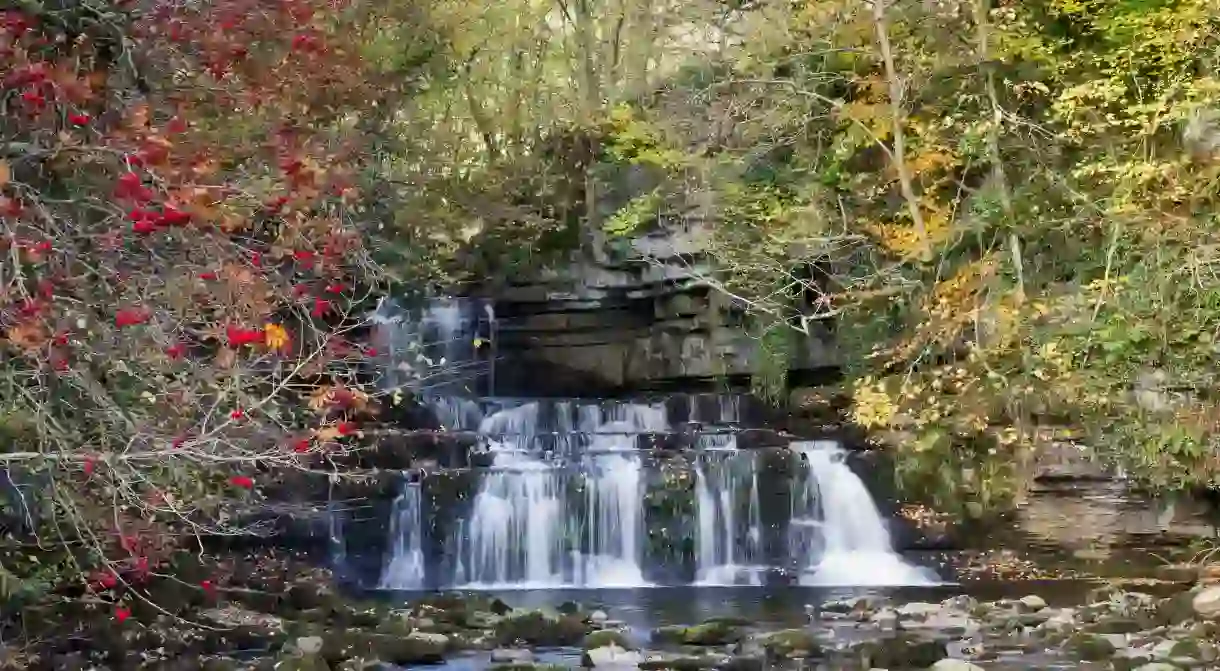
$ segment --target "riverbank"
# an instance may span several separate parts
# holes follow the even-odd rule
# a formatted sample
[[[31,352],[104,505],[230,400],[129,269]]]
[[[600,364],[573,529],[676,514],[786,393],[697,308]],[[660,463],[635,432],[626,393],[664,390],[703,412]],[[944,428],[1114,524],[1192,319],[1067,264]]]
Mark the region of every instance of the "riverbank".
[[[807,668],[810,663],[836,669],[1026,669],[1049,665],[1076,668],[1154,669],[1193,668],[1216,663],[1220,630],[1220,571],[1181,566],[1165,568],[1139,582],[1080,576],[1061,580],[984,580],[922,588],[860,589],[780,587],[685,587],[621,590],[538,590],[496,593],[412,594],[373,592],[356,595],[337,590],[326,571],[266,559],[261,565],[232,563],[214,585],[183,587],[175,603],[170,589],[148,589],[152,604],[126,597],[126,611],[103,599],[81,599],[25,614],[26,638],[19,627],[8,632],[7,668],[70,670],[94,668],[146,670],[373,671],[430,665],[452,670],[542,671],[561,667],[750,671],[766,668]]]

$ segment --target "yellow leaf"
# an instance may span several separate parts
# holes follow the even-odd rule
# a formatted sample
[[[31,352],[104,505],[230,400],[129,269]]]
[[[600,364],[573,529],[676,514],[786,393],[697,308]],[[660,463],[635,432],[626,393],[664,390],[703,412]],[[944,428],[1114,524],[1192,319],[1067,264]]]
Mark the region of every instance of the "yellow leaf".
[[[284,328],[277,324],[269,323],[264,326],[265,344],[270,350],[280,350],[286,348],[289,342],[288,334]]]
[[[316,430],[315,435],[318,440],[322,442],[327,442],[334,441],[341,437],[342,435],[338,428],[334,426],[330,426]]]
[[[11,169],[6,161],[0,160],[0,187],[5,186],[11,179]]]
[[[481,338],[476,337],[473,341],[473,345],[475,349],[479,349],[483,346],[484,342]]]

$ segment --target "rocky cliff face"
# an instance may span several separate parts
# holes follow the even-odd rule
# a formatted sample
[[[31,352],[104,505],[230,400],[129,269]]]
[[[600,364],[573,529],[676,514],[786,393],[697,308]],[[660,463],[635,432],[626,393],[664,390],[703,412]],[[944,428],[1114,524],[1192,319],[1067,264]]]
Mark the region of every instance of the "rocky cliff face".
[[[550,270],[518,283],[480,288],[481,297],[495,306],[497,351],[496,394],[547,395],[606,395],[646,391],[705,391],[746,386],[763,364],[758,340],[750,335],[745,307],[711,286],[709,279],[715,271],[711,260],[700,258],[698,233],[686,227],[681,230],[667,229],[631,240],[631,261],[578,260],[559,270]],[[809,338],[793,331],[787,370],[798,373],[837,368],[838,364],[828,332]]]

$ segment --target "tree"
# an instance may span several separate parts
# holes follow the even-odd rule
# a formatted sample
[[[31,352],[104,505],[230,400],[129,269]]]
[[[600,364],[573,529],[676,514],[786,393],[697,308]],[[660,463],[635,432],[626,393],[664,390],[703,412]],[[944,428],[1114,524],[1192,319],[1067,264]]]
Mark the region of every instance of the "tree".
[[[193,5],[157,4],[146,12],[134,3],[39,6],[4,12],[0,49],[11,66],[0,88],[0,204],[5,262],[0,265],[0,470],[11,485],[0,499],[16,550],[0,558],[0,599],[33,589],[83,583],[125,619],[133,605],[161,609],[140,586],[168,571],[170,553],[205,536],[243,533],[237,512],[259,497],[260,484],[287,470],[333,472],[376,401],[366,390],[373,351],[352,341],[389,279],[366,245],[372,222],[360,187],[377,188],[362,171],[374,160],[422,61],[402,45],[395,62],[365,52],[388,30],[421,18],[404,3],[347,6],[322,0],[217,0]],[[420,28],[418,43],[432,39]]]

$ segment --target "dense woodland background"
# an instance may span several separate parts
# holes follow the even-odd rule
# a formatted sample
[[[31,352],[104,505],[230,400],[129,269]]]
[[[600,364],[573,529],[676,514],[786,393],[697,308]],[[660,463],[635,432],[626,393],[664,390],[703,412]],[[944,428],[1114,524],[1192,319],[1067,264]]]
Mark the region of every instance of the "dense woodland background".
[[[750,307],[755,333],[780,362],[787,330],[832,316],[848,362],[853,421],[889,439],[900,472],[967,488],[997,506],[1012,496],[1012,472],[1047,440],[1075,438],[1152,488],[1208,486],[1216,476],[1216,358],[1220,350],[1220,237],[1215,208],[1220,189],[1220,3],[1213,0],[791,0],[780,2],[613,0],[206,0],[202,2],[24,0],[0,15],[0,251],[0,504],[8,534],[0,560],[0,599],[33,600],[69,585],[103,596],[166,571],[169,553],[203,535],[240,533],[228,520],[282,470],[342,471],[341,456],[360,447],[360,423],[396,399],[377,396],[372,352],[360,342],[361,316],[386,292],[426,292],[564,262],[574,249],[595,257],[625,253],[624,237],[694,221],[722,270],[706,279]],[[813,314],[795,314],[792,299],[811,263],[831,270]],[[613,190],[623,172],[647,176],[648,189],[624,195]],[[132,588],[112,604],[144,599]]]

